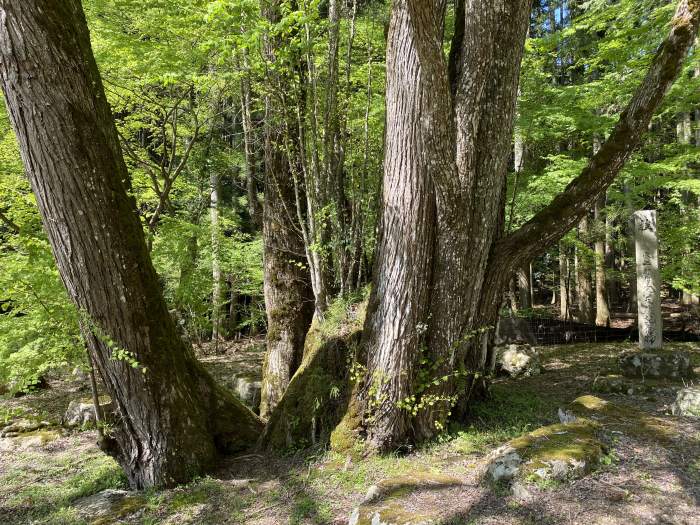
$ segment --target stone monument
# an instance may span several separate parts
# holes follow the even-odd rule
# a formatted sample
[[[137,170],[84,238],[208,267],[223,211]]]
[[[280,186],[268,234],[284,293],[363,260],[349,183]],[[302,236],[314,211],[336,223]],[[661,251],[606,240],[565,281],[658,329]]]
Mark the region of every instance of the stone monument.
[[[663,343],[662,336],[662,324],[660,300],[660,275],[659,270],[656,210],[644,210],[635,212],[633,216],[635,229],[636,261],[637,285],[638,317],[639,343],[641,351],[661,349]]]

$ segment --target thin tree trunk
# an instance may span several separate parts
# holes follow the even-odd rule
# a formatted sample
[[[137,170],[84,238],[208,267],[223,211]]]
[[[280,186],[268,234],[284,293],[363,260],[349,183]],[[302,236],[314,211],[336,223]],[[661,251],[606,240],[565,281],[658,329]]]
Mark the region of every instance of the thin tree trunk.
[[[247,53],[244,53],[243,58],[244,73],[241,79],[241,102],[242,124],[244,135],[245,172],[246,178],[246,187],[248,203],[248,211],[254,226],[259,229],[262,225],[262,212],[260,203],[258,197],[256,178],[256,173],[257,163],[256,163],[254,130],[251,113],[251,94]]]
[[[211,312],[212,334],[211,339],[213,343],[214,351],[218,352],[220,342],[223,338],[222,327],[222,305],[223,301],[222,284],[222,275],[220,267],[220,243],[219,220],[219,199],[220,187],[218,175],[213,169],[210,175],[210,224],[212,267],[212,308]]]
[[[585,215],[580,221],[578,226],[579,242],[576,253],[577,269],[576,267],[577,300],[579,312],[578,322],[593,324],[595,319],[593,305],[592,270],[589,242],[590,236],[589,220]]]
[[[569,320],[569,272],[568,257],[564,242],[559,242],[559,272],[560,280],[559,278],[560,288],[559,292],[560,294],[560,319],[565,320]]]
[[[603,193],[596,203],[595,208],[595,222],[596,220],[595,233],[596,237],[595,244],[595,271],[596,293],[596,318],[595,322],[597,326],[609,326],[610,322],[610,315],[607,296],[606,269],[605,236],[605,227],[604,210],[606,203],[606,197]]]
[[[189,480],[212,466],[218,452],[243,448],[254,441],[262,428],[258,418],[215,382],[196,360],[190,347],[179,337],[163,297],[148,253],[134,198],[129,196],[129,177],[120,149],[117,133],[92,52],[85,18],[79,1],[0,0],[0,72],[2,86],[25,166],[61,277],[71,298],[80,313],[81,328],[93,360],[118,413],[104,447],[122,464],[130,484],[136,488],[171,485]]]

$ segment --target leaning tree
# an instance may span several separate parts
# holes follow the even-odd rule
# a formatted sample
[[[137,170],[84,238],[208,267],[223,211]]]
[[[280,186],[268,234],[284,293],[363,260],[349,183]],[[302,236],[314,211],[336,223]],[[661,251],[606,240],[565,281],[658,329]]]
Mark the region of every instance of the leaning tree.
[[[475,378],[489,360],[488,328],[495,325],[504,287],[512,272],[556,242],[582,218],[611,183],[638,144],[662,98],[679,73],[700,24],[700,0],[681,0],[670,24],[670,32],[656,52],[646,76],[604,144],[566,189],[517,231],[504,236],[505,192],[521,60],[531,7],[531,0],[456,0],[455,29],[448,58],[443,51],[446,0],[398,0],[393,3],[387,48],[386,133],[382,213],[373,284],[364,335],[368,361],[364,385],[359,395],[364,414],[364,427],[370,447],[381,450],[433,435],[475,387]]]
[[[63,282],[80,313],[81,329],[93,360],[117,409],[105,448],[118,459],[133,487],[162,486],[186,481],[211,466],[218,453],[240,449],[254,442],[263,427],[259,419],[213,380],[195,359],[191,347],[181,339],[168,311],[149,256],[134,198],[129,195],[130,183],[113,120],[90,45],[89,35],[80,0],[0,0],[0,79],[21,154]]]

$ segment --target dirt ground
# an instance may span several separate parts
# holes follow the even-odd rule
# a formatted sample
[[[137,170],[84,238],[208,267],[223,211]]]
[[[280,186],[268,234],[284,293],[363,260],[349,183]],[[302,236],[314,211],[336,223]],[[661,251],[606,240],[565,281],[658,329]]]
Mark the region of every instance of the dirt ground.
[[[52,426],[23,443],[0,441],[0,524],[50,523],[55,524],[239,524],[254,525],[299,524],[345,524],[372,485],[390,479],[394,489],[383,504],[392,510],[391,523],[480,524],[700,524],[700,419],[671,417],[668,409],[682,383],[669,383],[643,395],[595,394],[630,411],[630,419],[611,429],[611,441],[603,462],[591,473],[575,481],[528,484],[526,494],[515,495],[507,486],[483,482],[482,475],[485,455],[513,437],[558,420],[557,409],[566,407],[575,397],[590,393],[595,378],[615,369],[617,355],[635,345],[615,343],[542,347],[543,374],[524,379],[499,379],[493,384],[491,399],[476,406],[470,425],[452,428],[447,435],[409,454],[355,459],[324,450],[293,451],[277,456],[250,454],[226,459],[213,474],[176,489],[130,494],[129,505],[114,509],[111,515],[101,517],[81,515],[74,505],[80,499],[108,488],[125,490],[124,478],[116,464],[97,450],[95,430],[55,431],[69,400],[90,395],[83,380],[51,380],[49,389],[16,399],[0,399],[0,423],[22,416],[48,421]],[[671,347],[691,351],[696,371],[700,373],[700,345],[680,343]],[[232,345],[226,355],[210,364],[221,369],[222,361],[240,359],[239,345]],[[657,422],[647,426],[647,419]]]

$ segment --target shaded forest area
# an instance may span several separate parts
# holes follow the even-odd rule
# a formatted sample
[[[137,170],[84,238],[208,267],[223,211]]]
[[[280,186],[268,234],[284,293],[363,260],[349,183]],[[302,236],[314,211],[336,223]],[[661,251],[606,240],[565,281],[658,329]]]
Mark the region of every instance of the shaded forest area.
[[[700,360],[700,3],[696,0],[434,0],[192,0],[0,0],[0,425],[0,521],[13,523],[696,523],[700,493],[700,391],[694,384]]]

